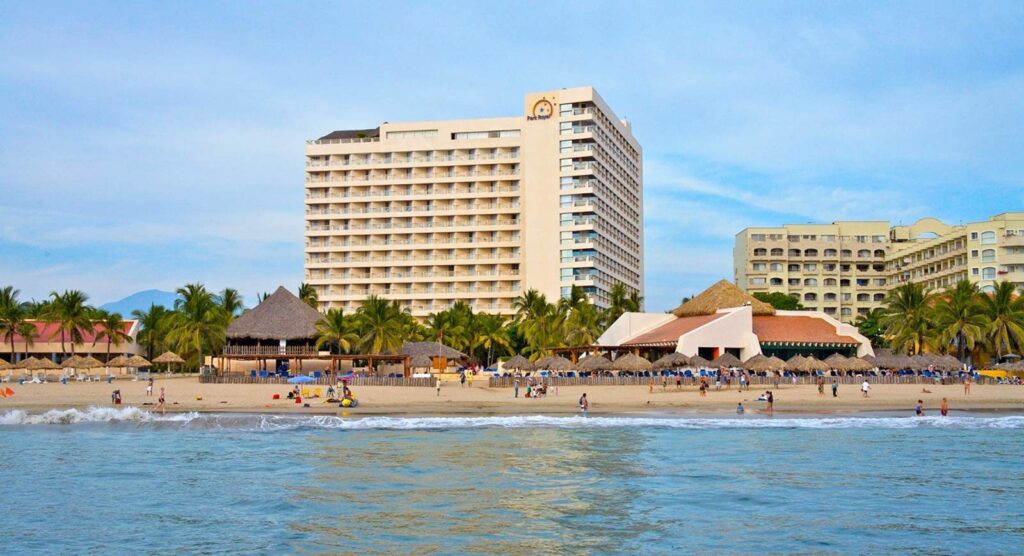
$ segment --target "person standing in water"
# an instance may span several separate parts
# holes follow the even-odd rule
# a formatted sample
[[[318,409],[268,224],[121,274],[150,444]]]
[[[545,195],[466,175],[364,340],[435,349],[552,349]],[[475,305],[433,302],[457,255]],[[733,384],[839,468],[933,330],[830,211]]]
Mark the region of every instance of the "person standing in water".
[[[924,415],[923,406],[923,401],[919,399],[916,406],[915,407],[915,412],[916,416],[921,417],[925,416]]]
[[[947,398],[943,397],[940,406],[940,414],[944,417],[948,415],[948,403]]]
[[[772,391],[766,391],[766,410],[769,416],[773,414],[774,395]]]
[[[741,415],[744,414],[744,408],[742,404],[742,402],[739,402],[736,410],[737,414]]]
[[[586,417],[588,412],[589,404],[586,393],[583,393],[579,401],[579,406],[583,417]]]
[[[164,415],[166,410],[165,405],[165,388],[161,387],[159,396],[158,401],[157,409]]]

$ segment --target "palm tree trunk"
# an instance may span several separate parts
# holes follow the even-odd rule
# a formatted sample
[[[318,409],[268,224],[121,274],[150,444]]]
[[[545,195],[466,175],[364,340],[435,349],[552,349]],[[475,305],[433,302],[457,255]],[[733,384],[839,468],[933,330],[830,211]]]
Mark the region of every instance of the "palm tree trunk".
[[[61,328],[61,335],[62,357],[67,354],[67,352],[65,342],[65,332],[63,328]]]

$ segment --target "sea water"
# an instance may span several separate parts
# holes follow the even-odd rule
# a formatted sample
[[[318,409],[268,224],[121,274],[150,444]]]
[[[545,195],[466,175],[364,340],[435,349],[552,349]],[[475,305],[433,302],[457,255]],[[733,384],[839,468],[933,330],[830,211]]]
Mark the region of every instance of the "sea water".
[[[625,554],[738,553],[979,554],[1022,553],[1024,543],[1024,416],[961,413],[947,418],[890,416],[724,417],[332,417],[200,414],[158,416],[136,409],[0,413],[2,553],[83,554],[190,553],[219,554],[343,553],[376,554]]]

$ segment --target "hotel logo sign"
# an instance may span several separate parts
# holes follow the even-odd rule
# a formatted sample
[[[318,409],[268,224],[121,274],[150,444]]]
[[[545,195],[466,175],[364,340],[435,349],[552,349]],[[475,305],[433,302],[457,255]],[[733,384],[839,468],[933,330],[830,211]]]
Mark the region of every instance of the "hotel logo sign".
[[[543,98],[534,104],[530,112],[527,117],[528,121],[541,120],[545,120],[551,118],[554,109],[552,102]]]

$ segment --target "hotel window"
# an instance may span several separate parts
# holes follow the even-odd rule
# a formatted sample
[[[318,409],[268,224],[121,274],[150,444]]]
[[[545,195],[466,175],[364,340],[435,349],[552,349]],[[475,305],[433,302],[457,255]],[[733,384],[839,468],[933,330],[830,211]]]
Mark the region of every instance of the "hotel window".
[[[770,268],[771,271],[775,272],[779,272],[783,270],[783,265],[780,263],[771,263]]]
[[[825,294],[824,295],[824,300],[827,301],[836,301],[838,296],[834,293],[827,293]]]
[[[807,301],[816,301],[817,299],[817,294],[815,293],[806,293],[804,296],[804,300]]]
[[[805,286],[816,287],[818,284],[818,280],[814,278],[807,278],[809,279],[805,279],[804,284]]]
[[[750,278],[748,282],[752,285],[764,285],[766,282],[764,278]]]
[[[824,256],[829,257],[836,257],[838,253],[837,250],[833,249],[825,249],[824,252]]]
[[[995,262],[995,249],[986,249],[981,251],[981,262]]]
[[[874,281],[876,286],[885,286],[886,284],[886,279],[884,278],[875,278]]]
[[[843,279],[841,280],[840,281],[840,287],[849,287],[850,285],[850,280],[848,279]]]
[[[800,265],[798,264],[792,264],[788,265],[788,271],[791,272],[799,272],[800,270]]]
[[[752,270],[756,272],[761,272],[765,271],[766,267],[767,266],[763,263],[753,263],[752,266]]]
[[[993,267],[986,267],[982,269],[982,273],[981,275],[983,280],[994,280],[996,277],[996,269]]]
[[[975,276],[979,275],[979,269],[977,268],[972,268],[972,275],[976,275]]]
[[[561,159],[560,162],[561,170],[564,171],[572,169],[573,163],[572,159]]]
[[[802,252],[798,249],[790,249],[789,252],[789,257],[800,257]]]
[[[821,240],[825,242],[832,242],[836,241],[836,236],[834,235],[821,235]]]
[[[852,294],[850,293],[842,293],[841,296],[842,301],[850,301],[852,298]]]
[[[775,286],[782,286],[784,281],[780,278],[771,278],[770,281],[770,285]]]
[[[434,129],[432,130],[420,130],[398,131],[393,131],[387,132],[386,137],[388,139],[402,139],[425,138],[437,137],[438,130]]]
[[[876,293],[875,295],[874,293],[874,301],[879,302],[884,301],[885,299],[885,294],[880,293]]]
[[[814,257],[818,256],[818,251],[815,249],[809,249],[805,250],[804,255],[808,257]]]
[[[885,256],[885,251],[883,250],[875,250],[874,252],[874,256],[877,257],[881,258]]]
[[[867,279],[857,279],[856,281],[856,285],[860,287],[867,286],[869,285],[869,280]]]
[[[827,272],[832,272],[836,270],[836,265],[834,264],[824,264],[823,266],[823,270]]]
[[[845,249],[841,251],[841,256],[844,257],[852,257],[852,250]]]
[[[841,309],[841,315],[844,316],[851,316],[852,314],[852,309],[850,308],[845,308],[845,307]]]
[[[767,250],[763,248],[758,248],[753,251],[754,256],[767,256]]]
[[[783,249],[779,248],[775,248],[771,249],[771,256],[775,257],[784,255],[783,254]]]
[[[978,233],[976,232],[972,232],[970,235],[971,240],[977,240],[978,238]]]
[[[765,235],[763,234],[752,234],[750,237],[751,241],[765,241]]]
[[[871,256],[871,252],[868,250],[859,250],[856,255],[860,258],[866,258]]]
[[[833,278],[828,278],[824,280],[824,285],[827,286],[836,286],[837,284],[837,280]]]
[[[791,286],[799,286],[800,284],[800,279],[798,278],[790,278],[788,281],[788,285]]]
[[[572,152],[572,140],[561,140],[560,143],[560,153],[568,153]]]
[[[979,251],[977,250],[972,250],[971,253],[971,257],[973,258],[977,258],[979,255]]]
[[[823,311],[827,314],[834,315],[836,312],[836,308],[834,307],[826,307]]]
[[[573,104],[569,103],[560,104],[560,115],[563,116],[572,114],[574,109]]]
[[[857,295],[857,301],[860,302],[864,302],[869,301],[869,294],[863,293]]]
[[[817,264],[813,263],[807,263],[803,265],[803,270],[808,272],[817,270]]]

